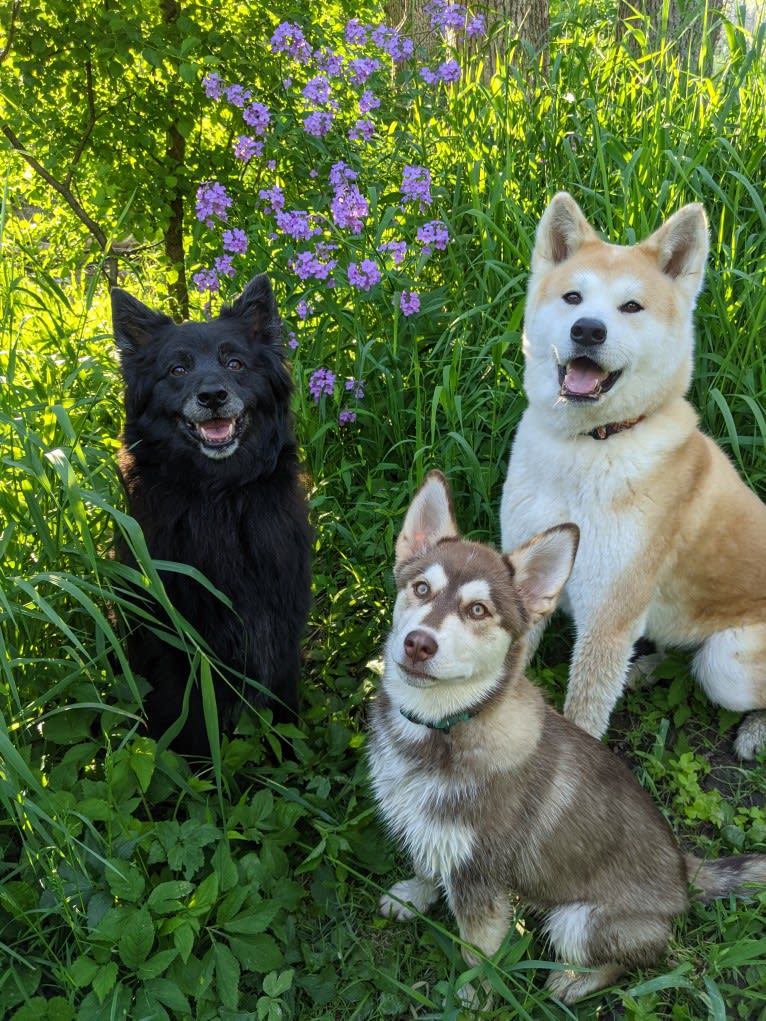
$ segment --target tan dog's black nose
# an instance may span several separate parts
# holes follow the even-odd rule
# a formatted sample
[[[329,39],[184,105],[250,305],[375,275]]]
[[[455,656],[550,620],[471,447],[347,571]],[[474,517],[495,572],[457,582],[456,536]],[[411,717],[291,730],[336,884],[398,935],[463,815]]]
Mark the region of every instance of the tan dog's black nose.
[[[433,657],[438,650],[438,644],[433,636],[422,630],[415,630],[408,633],[404,640],[404,651],[407,657],[414,663],[418,663],[423,662]]]

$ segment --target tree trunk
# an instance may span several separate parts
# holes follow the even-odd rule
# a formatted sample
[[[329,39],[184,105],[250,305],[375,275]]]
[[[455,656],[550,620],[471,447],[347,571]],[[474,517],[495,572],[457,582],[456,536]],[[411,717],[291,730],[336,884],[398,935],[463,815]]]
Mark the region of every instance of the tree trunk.
[[[186,151],[186,140],[173,117],[180,106],[173,100],[177,85],[171,84],[168,90],[168,102],[167,107],[170,119],[167,129],[166,164],[166,174],[174,176],[177,182],[169,196],[170,218],[164,232],[164,251],[171,268],[176,275],[170,286],[170,304],[175,318],[187,319],[189,314],[189,300],[185,261],[185,253],[183,229],[184,225],[184,207],[187,196],[182,185]],[[163,23],[170,28],[176,24],[181,14],[180,0],[161,0],[161,12]]]

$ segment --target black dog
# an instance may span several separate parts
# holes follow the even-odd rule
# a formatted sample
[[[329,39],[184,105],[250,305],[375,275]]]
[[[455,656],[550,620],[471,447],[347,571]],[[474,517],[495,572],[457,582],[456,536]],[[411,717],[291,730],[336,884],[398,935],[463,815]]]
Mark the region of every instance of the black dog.
[[[252,706],[264,705],[272,692],[275,719],[291,719],[297,714],[300,644],[310,605],[310,533],[289,409],[292,387],[281,346],[281,324],[269,280],[263,275],[254,278],[235,302],[211,322],[177,324],[117,288],[112,291],[113,324],[125,383],[126,421],[120,467],[131,513],[141,525],[152,558],[192,565],[231,601],[233,610],[201,584],[180,573],[166,571],[161,575],[171,602],[201,636],[227,670],[214,678],[221,729],[231,729],[242,706],[242,694]],[[180,715],[190,673],[190,656],[143,625],[135,625],[128,638],[130,666],[153,686],[145,704],[151,735],[160,736]],[[208,747],[200,688],[192,683],[187,720],[173,745],[181,751],[206,754]]]

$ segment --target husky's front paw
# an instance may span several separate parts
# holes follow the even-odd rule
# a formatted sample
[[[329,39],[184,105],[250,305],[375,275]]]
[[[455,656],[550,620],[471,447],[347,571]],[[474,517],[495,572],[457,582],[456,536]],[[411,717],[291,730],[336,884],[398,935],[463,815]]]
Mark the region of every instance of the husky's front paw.
[[[551,971],[545,984],[545,988],[549,991],[554,998],[564,1004],[571,1004],[596,991],[614,983],[623,971],[621,965],[607,965],[587,971],[578,971],[566,969]]]
[[[743,759],[753,759],[762,748],[766,747],[766,711],[756,711],[748,714],[740,724],[734,744],[735,750],[738,756]]]
[[[429,880],[417,876],[397,883],[385,894],[379,900],[379,910],[382,915],[402,921],[407,921],[426,911],[438,898],[438,890],[434,883]]]

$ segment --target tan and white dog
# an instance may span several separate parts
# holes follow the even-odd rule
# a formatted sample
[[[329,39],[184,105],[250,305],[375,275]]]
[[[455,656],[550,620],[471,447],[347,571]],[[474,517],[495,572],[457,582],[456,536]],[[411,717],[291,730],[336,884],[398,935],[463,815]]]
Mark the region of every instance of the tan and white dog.
[[[708,248],[706,216],[700,204],[685,205],[640,245],[620,246],[601,241],[570,194],[556,194],[537,229],[525,313],[524,338],[526,409],[515,436],[501,506],[502,549],[510,550],[526,537],[561,521],[575,521],[580,527],[579,553],[561,603],[573,617],[576,630],[564,715],[595,736],[602,736],[625,684],[634,643],[643,635],[660,645],[694,650],[692,670],[710,700],[735,712],[766,709],[766,506],[749,490],[720,449],[697,429],[697,415],[685,398],[692,376],[694,345],[692,314],[703,279]],[[738,755],[748,759],[766,744],[766,713],[754,712],[741,723],[736,741]],[[529,645],[534,652],[542,624]]]
[[[411,504],[396,544],[395,576],[397,592],[381,690],[372,705],[369,756],[374,793],[391,834],[402,842],[412,858],[416,875],[393,886],[380,902],[381,912],[405,921],[426,910],[443,891],[457,920],[461,938],[491,957],[500,947],[513,919],[512,894],[538,914],[558,960],[572,966],[551,971],[546,985],[556,997],[568,1003],[615,981],[623,970],[652,965],[665,951],[675,915],[688,907],[690,880],[705,898],[736,891],[747,881],[766,883],[766,855],[752,855],[705,862],[682,853],[659,810],[626,767],[608,748],[554,711],[524,675],[528,630],[553,611],[575,556],[579,532],[573,524],[554,527],[504,557],[488,546],[460,539],[445,478],[432,471]],[[471,965],[478,960],[470,949],[464,955]]]

